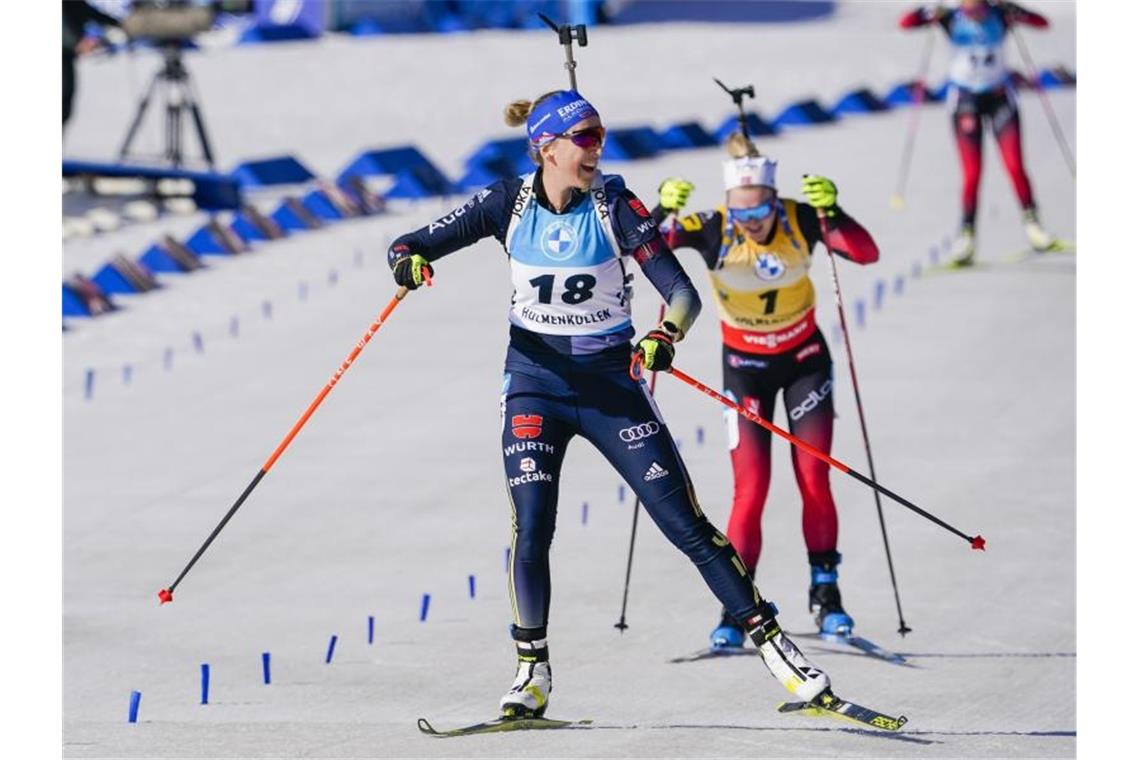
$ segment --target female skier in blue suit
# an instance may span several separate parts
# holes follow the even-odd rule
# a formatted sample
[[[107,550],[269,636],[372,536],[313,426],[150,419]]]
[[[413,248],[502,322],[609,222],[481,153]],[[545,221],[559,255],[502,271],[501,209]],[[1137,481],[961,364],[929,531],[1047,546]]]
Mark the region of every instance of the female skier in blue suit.
[[[505,111],[510,126],[526,125],[530,154],[538,168],[527,176],[494,182],[452,213],[393,241],[387,255],[396,283],[414,290],[434,273],[430,262],[493,235],[506,250],[514,291],[508,316],[510,329],[501,402],[504,467],[514,529],[508,582],[514,617],[511,630],[518,654],[517,678],[499,704],[504,718],[541,716],[547,708],[552,683],[547,638],[550,586],[549,551],[553,535],[561,467],[568,443],[577,434],[589,440],[625,479],[667,538],[690,558],[723,606],[744,625],[772,674],[801,700],[816,699],[830,687],[827,674],[810,664],[777,624],[775,607],[762,599],[732,545],[704,516],[673,440],[643,381],[630,379],[631,351],[648,371],[670,368],[675,344],[683,338],[701,308],[697,292],[661,236],[649,211],[617,175],[603,175],[597,167],[606,133],[596,109],[577,91],[567,90],[544,94],[535,101],[515,101]],[[631,348],[634,332],[630,310],[631,264],[635,262],[667,303],[664,319]]]

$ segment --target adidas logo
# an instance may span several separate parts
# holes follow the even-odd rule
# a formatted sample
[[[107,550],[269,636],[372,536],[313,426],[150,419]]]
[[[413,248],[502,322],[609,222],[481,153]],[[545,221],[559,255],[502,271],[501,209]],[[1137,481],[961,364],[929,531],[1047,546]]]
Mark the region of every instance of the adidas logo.
[[[647,482],[655,480],[669,475],[669,471],[661,466],[655,461],[653,461],[650,467],[646,472],[643,479]]]

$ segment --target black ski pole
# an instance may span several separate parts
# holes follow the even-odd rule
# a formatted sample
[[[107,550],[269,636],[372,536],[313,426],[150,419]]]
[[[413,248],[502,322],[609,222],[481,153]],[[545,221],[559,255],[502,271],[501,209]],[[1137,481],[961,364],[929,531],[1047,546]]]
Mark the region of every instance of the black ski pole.
[[[635,542],[641,498],[637,497],[634,504],[630,542],[629,546],[621,611],[619,621],[613,626],[623,633],[628,626],[625,622]],[[657,372],[651,372],[649,382],[649,392],[651,396],[654,394],[657,375]],[[663,303],[660,308],[658,321],[659,323],[664,319],[665,307]]]
[[[926,80],[933,49],[935,33],[932,29],[927,35],[922,57],[919,76],[913,86],[910,118],[899,171],[897,178],[895,191],[890,200],[890,205],[897,210],[903,208],[905,204],[903,193],[909,172],[909,168],[920,122],[921,107],[926,99]]]
[[[836,302],[849,368],[859,420],[867,457],[870,479],[877,482],[868,433],[847,325],[843,303],[837,266],[834,253],[827,241],[828,227],[826,215],[822,209],[817,209],[822,235],[822,240],[828,254]],[[873,490],[874,495],[898,616],[898,632],[902,637],[912,630],[906,624],[903,616],[898,588],[879,491]]]
[[[1040,84],[1039,71],[1034,64],[1027,47],[1022,38],[1016,25],[1012,25],[1012,30],[1021,55],[1029,71],[1031,85],[1038,95],[1045,111],[1056,141],[1062,153],[1070,172],[1074,179],[1076,172],[1075,161],[1043,86]]]

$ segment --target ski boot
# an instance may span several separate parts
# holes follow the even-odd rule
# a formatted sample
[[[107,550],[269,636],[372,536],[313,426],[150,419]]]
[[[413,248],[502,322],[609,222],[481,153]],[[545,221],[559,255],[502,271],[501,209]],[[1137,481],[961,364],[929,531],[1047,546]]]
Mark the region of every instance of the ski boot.
[[[794,643],[782,631],[775,617],[777,609],[771,602],[764,602],[759,613],[747,619],[745,625],[750,637],[758,648],[765,664],[774,677],[790,692],[804,702],[811,702],[830,688],[830,680],[827,674],[810,663]]]
[[[710,641],[713,649],[730,648],[744,647],[745,633],[741,625],[724,610],[720,623],[710,634]]]
[[[516,641],[518,661],[518,669],[516,677],[510,689],[500,700],[500,713],[502,718],[537,718],[543,715],[548,705],[549,695],[552,689],[552,676],[546,640],[542,639],[531,642]]]
[[[1055,249],[1058,242],[1056,238],[1045,230],[1039,222],[1035,209],[1029,208],[1023,212],[1023,227],[1026,237],[1035,252],[1045,252]]]
[[[838,576],[837,567],[841,560],[841,554],[833,550],[828,552],[809,553],[809,561],[811,565],[811,584],[809,592],[809,611],[814,614],[816,623],[821,633],[848,635],[852,633],[854,622],[842,607],[841,596],[837,583]]]
[[[962,227],[950,250],[951,258],[949,266],[958,268],[973,266],[976,247],[974,225],[966,223]]]

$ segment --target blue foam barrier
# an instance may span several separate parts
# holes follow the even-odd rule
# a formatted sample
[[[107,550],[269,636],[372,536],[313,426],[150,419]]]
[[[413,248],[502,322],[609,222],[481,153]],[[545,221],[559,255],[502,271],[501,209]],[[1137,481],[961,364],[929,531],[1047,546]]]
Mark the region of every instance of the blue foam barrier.
[[[294,156],[285,155],[276,157],[244,162],[240,164],[231,171],[230,176],[243,188],[264,187],[288,184],[296,184],[313,181],[317,177]]]
[[[134,178],[154,181],[157,187],[158,181],[166,179],[189,180],[193,186],[191,197],[197,207],[206,210],[237,209],[241,203],[240,185],[232,177],[212,172],[199,172],[167,167],[144,166],[118,163],[107,163],[71,160],[65,160],[62,164],[63,177],[76,176],[113,177]]]
[[[301,200],[301,204],[317,218],[326,221],[337,221],[346,217],[329,198],[326,192],[319,189],[315,189],[304,196]]]
[[[664,146],[659,135],[650,127],[632,127],[634,128],[608,129],[601,159],[612,161],[634,160],[653,157],[663,150]]]
[[[283,200],[275,210],[270,214],[270,218],[274,221],[284,230],[290,231],[315,229],[321,226],[319,221],[294,199],[288,198]]]
[[[320,36],[319,32],[299,23],[293,24],[261,24],[252,26],[243,31],[238,40],[238,44],[252,44],[315,39]]]
[[[891,107],[899,107],[912,105],[915,99],[918,83],[914,81],[900,83],[892,88],[882,100]],[[932,102],[936,100],[931,93],[929,88],[923,87],[921,97],[923,102]]]
[[[395,176],[395,184],[385,195],[397,198],[414,198],[453,195],[459,189],[414,146],[409,145],[389,149],[365,151],[357,156],[337,177],[337,185],[344,185],[353,177]]]
[[[754,138],[760,136],[775,135],[778,131],[778,127],[765,120],[757,112],[746,112],[745,116],[749,135]],[[718,143],[723,143],[733,132],[738,131],[739,125],[737,115],[733,114],[725,118],[714,133]]]
[[[217,256],[226,256],[232,253],[227,245],[221,241],[208,224],[204,224],[193,233],[195,234],[186,239],[186,247],[198,255]]]
[[[950,88],[950,84],[947,80],[937,87],[931,90],[931,96],[932,100],[939,102],[945,101],[948,95]]]
[[[834,117],[841,117],[845,115],[875,113],[890,109],[888,105],[867,88],[860,88],[844,94],[830,109],[830,114]]]
[[[201,267],[189,266],[187,262],[177,258],[163,246],[157,243],[152,245],[138,257],[137,262],[153,273],[185,273]]]
[[[132,294],[150,291],[159,287],[152,275],[146,268],[134,262],[119,254],[106,263],[91,279],[106,293]]]
[[[90,311],[86,304],[75,291],[64,284],[62,287],[62,316],[67,317],[87,317],[91,316]]]
[[[659,134],[662,147],[668,149],[679,149],[708,147],[717,145],[717,139],[700,124],[696,122],[685,122],[683,123],[675,124]]]
[[[459,187],[465,190],[470,190],[482,188],[499,180],[518,176],[523,172],[516,172],[513,165],[505,159],[496,159],[487,163],[469,168],[457,183]]]
[[[1075,75],[1063,66],[1059,66],[1052,69],[1046,69],[1039,72],[1037,79],[1039,86],[1045,89],[1049,89],[1072,86],[1076,84],[1076,79]]]
[[[778,128],[790,126],[807,126],[832,122],[836,119],[814,99],[807,99],[790,104],[774,119],[773,124]]]

